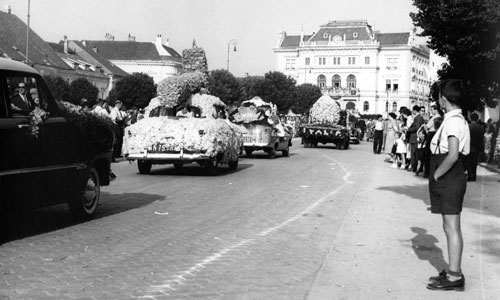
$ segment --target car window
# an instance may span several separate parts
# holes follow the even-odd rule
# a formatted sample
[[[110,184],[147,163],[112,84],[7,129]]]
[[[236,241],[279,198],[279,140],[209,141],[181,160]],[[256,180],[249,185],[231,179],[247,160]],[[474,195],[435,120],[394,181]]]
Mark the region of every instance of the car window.
[[[45,95],[40,89],[37,79],[33,76],[10,76],[6,77],[7,89],[7,94],[10,99],[10,108],[12,115],[20,114],[21,115],[27,115],[37,107],[46,108],[47,103]]]

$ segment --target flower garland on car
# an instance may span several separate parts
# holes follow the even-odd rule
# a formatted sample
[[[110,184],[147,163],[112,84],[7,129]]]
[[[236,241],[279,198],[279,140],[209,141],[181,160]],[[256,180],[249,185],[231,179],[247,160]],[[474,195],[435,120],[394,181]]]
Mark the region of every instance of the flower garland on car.
[[[30,118],[30,134],[35,137],[38,138],[39,133],[40,129],[40,123],[41,125],[44,121],[44,120],[48,118],[48,114],[46,111],[39,107],[34,107],[36,108],[32,111],[31,111],[29,116]]]

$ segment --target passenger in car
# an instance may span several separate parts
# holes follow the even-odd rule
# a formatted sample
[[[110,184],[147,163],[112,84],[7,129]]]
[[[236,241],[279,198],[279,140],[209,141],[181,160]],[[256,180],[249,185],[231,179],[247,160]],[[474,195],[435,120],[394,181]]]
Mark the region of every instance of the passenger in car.
[[[25,84],[22,82],[18,84],[18,93],[11,97],[11,103],[12,109],[21,111],[25,111],[27,112],[32,110],[34,106],[34,104],[31,99],[30,100],[26,92],[26,88]]]

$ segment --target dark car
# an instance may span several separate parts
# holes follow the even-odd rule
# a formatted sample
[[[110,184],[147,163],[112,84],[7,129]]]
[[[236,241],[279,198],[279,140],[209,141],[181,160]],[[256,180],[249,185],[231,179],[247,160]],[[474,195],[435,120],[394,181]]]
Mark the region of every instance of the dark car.
[[[68,203],[73,214],[79,217],[87,217],[95,213],[100,197],[100,186],[109,185],[109,179],[113,137],[113,132],[101,132],[102,142],[100,149],[88,146],[82,132],[74,123],[68,122],[52,96],[40,74],[34,69],[22,63],[0,58],[0,220],[1,232],[10,227],[16,227],[22,218],[29,212],[36,209],[63,203]],[[13,104],[14,97],[19,98],[19,94],[25,95],[29,109],[20,107]],[[47,113],[46,120],[37,123],[34,117],[34,111]],[[33,110],[37,106],[42,109]]]

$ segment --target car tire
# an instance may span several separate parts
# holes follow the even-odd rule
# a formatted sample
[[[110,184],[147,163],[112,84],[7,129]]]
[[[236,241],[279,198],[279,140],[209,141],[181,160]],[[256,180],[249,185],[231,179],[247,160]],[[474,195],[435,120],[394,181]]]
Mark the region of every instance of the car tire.
[[[247,149],[245,150],[245,154],[247,157],[251,157],[253,152],[253,150]]]
[[[228,164],[229,170],[236,170],[238,166],[238,159],[237,157],[235,161],[229,161]]]
[[[270,159],[274,159],[276,156],[276,148],[274,147],[272,147],[267,150],[268,158]]]
[[[208,174],[212,176],[217,174],[218,172],[218,162],[215,158],[214,160],[210,160],[205,162],[204,165],[204,167]]]
[[[152,167],[152,163],[149,161],[139,160],[137,161],[138,169],[140,174],[150,174],[151,169]]]
[[[289,155],[289,148],[288,146],[286,150],[282,150],[282,156],[284,157],[288,157]]]
[[[95,168],[91,168],[88,173],[86,181],[83,190],[80,194],[79,197],[70,203],[70,208],[72,215],[79,219],[84,218],[88,218],[92,216],[95,212],[97,208],[100,198],[100,181],[98,172]]]
[[[183,164],[181,163],[174,163],[173,165],[175,169],[182,169],[183,168]]]

